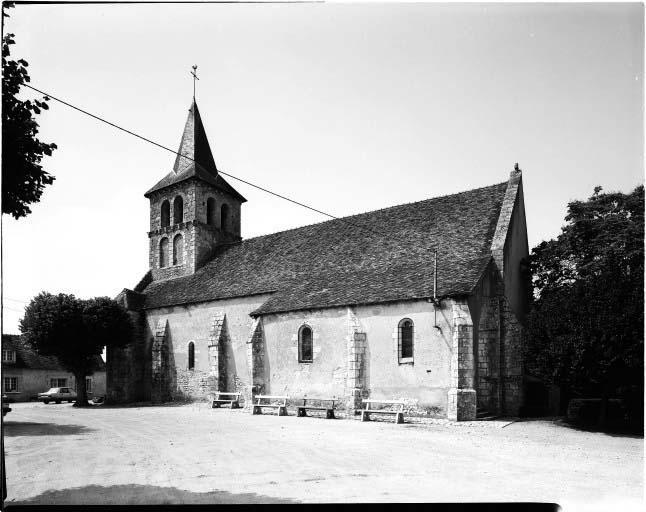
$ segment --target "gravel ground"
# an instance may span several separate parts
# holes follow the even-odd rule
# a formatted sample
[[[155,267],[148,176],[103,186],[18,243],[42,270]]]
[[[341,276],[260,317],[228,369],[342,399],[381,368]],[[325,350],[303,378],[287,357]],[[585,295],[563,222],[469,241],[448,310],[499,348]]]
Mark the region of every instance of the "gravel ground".
[[[64,404],[15,403],[3,422],[8,492],[6,504],[119,504],[321,502],[445,502],[534,501],[560,503],[565,510],[641,509],[643,502],[643,438],[579,431],[550,420],[452,423],[445,420],[423,420],[396,426],[391,419],[366,423],[345,419],[298,418],[290,411],[288,418],[269,414],[253,417],[248,410],[211,409],[205,404],[114,408],[98,406],[83,410]]]

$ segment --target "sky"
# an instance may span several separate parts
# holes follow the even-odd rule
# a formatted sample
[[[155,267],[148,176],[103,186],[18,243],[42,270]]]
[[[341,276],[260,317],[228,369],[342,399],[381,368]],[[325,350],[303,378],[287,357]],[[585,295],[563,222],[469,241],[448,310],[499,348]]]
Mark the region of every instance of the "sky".
[[[569,201],[588,198],[598,184],[608,191],[629,192],[644,181],[643,120],[644,16],[641,4],[361,4],[19,5],[10,10],[4,31],[16,34],[11,57],[27,59],[33,86],[167,146],[177,150],[192,97],[191,65],[198,65],[197,101],[218,168],[339,217],[453,193],[506,181],[516,161],[522,169],[529,247],[559,235]],[[25,219],[2,215],[3,333],[16,333],[26,303],[39,292],[72,293],[79,297],[114,296],[124,288],[133,288],[148,269],[149,202],[142,194],[172,169],[175,156],[52,101],[49,110],[38,118],[41,141],[57,143],[58,149],[42,163],[56,179]],[[248,201],[242,209],[242,237],[247,238],[327,220],[322,216],[226,178]],[[26,90],[22,98],[39,96]]]

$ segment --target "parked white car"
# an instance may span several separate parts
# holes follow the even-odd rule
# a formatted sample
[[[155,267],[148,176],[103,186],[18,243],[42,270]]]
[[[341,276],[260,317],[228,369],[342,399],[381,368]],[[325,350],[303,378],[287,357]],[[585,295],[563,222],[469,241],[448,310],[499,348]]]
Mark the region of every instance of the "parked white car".
[[[71,402],[76,401],[77,396],[76,392],[67,387],[54,387],[56,388],[51,388],[47,391],[43,393],[38,393],[38,400],[43,402],[47,404],[52,401],[58,404],[64,401]]]

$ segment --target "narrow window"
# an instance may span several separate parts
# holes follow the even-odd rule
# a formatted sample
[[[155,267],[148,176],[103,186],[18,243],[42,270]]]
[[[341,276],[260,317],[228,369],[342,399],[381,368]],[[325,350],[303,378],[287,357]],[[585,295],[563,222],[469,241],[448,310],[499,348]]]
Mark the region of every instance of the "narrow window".
[[[169,243],[167,238],[163,238],[160,243],[159,250],[159,264],[160,268],[168,267],[168,247]]]
[[[184,215],[183,214],[183,200],[181,196],[177,196],[174,200],[173,207],[174,224],[178,224],[183,222]]]
[[[398,331],[399,362],[413,362],[414,329],[412,320],[406,318],[399,322]]]
[[[312,329],[308,326],[305,325],[300,328],[299,333],[299,362],[310,363],[313,361]]]
[[[13,392],[17,391],[17,378],[15,377],[5,377],[4,380],[4,391],[7,392]]]
[[[173,265],[179,265],[183,264],[183,253],[184,251],[183,238],[181,234],[179,234],[174,237],[173,242]]]
[[[220,226],[221,230],[226,231],[228,230],[229,226],[229,207],[227,204],[223,204],[221,208],[221,215]]]
[[[194,369],[194,344],[195,343],[191,342],[188,345],[188,369],[190,370]]]
[[[161,227],[166,227],[170,225],[170,203],[167,199],[162,203],[161,208]]]
[[[86,378],[86,391],[87,393],[91,393],[92,391],[92,379],[90,378]]]
[[[206,216],[207,224],[215,226],[216,222],[215,221],[216,206],[215,199],[210,196],[207,200]]]

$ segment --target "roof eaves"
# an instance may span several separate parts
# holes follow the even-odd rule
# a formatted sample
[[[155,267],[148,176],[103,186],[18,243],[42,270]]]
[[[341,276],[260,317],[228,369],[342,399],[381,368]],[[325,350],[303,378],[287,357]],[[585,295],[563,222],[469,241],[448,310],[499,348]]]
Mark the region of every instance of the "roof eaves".
[[[206,299],[196,300],[188,300],[181,302],[163,303],[152,306],[144,306],[143,310],[150,310],[178,306],[183,306],[208,303],[220,300],[225,300],[246,297],[250,297],[275,293],[279,290],[274,289],[269,291],[264,291],[249,293],[241,293]]]

